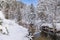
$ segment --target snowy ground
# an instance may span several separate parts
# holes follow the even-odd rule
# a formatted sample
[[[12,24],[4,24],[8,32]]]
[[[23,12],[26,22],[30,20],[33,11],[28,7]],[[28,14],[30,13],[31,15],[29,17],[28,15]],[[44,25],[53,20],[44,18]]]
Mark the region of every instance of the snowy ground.
[[[24,28],[21,26],[20,26],[16,23],[15,22],[15,21],[5,19],[4,16],[0,10],[0,18],[1,18],[3,22],[1,26],[0,27],[2,27],[3,31],[2,33],[0,31],[0,40],[30,40],[26,37],[28,34],[28,29]],[[5,26],[8,30],[8,32],[6,31]],[[6,34],[1,34],[4,33],[5,32]],[[7,35],[6,36],[7,33],[9,34]]]

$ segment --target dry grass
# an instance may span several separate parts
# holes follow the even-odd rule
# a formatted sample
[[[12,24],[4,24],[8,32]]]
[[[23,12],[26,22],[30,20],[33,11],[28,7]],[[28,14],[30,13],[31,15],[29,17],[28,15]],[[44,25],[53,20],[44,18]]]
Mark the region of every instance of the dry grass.
[[[38,38],[33,39],[36,40],[51,40],[51,38],[46,37],[42,36]]]
[[[44,34],[42,31],[40,37],[36,38],[33,39],[36,40],[53,40],[49,37],[45,35],[47,34]]]

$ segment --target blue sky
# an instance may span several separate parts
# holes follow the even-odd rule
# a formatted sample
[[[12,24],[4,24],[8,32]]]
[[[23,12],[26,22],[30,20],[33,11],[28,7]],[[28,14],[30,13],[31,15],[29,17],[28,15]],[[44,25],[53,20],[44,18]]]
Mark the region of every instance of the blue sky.
[[[22,1],[24,3],[29,5],[29,4],[33,3],[35,7],[37,4],[37,0],[16,0],[18,1]]]

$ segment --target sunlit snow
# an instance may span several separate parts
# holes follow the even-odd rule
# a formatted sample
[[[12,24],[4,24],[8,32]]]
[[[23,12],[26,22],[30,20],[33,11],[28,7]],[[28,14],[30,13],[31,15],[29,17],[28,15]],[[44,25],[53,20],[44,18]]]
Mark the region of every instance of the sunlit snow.
[[[28,29],[24,28],[16,23],[15,22],[15,21],[5,19],[4,14],[3,15],[2,11],[0,11],[0,18],[1,18],[3,22],[1,26],[0,26],[2,30],[3,28],[3,32],[1,33],[0,31],[0,40],[30,40],[26,37],[28,34]],[[5,28],[7,28],[8,32],[7,32]],[[7,34],[3,34],[5,32]]]

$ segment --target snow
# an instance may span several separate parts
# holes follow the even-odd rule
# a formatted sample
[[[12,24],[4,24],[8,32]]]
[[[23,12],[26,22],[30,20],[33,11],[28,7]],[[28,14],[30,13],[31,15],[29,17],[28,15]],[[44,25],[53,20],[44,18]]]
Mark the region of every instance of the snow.
[[[50,26],[48,27],[53,28],[53,26],[50,22],[50,24],[48,23],[44,23],[40,26]],[[56,23],[56,25],[55,25],[58,32],[60,29],[60,23]]]
[[[60,23],[56,23],[56,28],[58,32],[60,29]]]
[[[15,22],[15,21],[5,19],[5,18],[2,11],[0,11],[0,17],[3,21],[2,25],[0,25],[0,26],[3,31],[1,32],[0,33],[0,40],[28,40],[30,39],[26,37],[28,34],[28,29],[25,28],[21,26],[16,23]],[[5,33],[7,34],[2,34]],[[8,31],[7,32],[7,30],[8,30]]]
[[[5,19],[4,16],[3,12],[1,10],[0,13],[0,17],[1,19]]]
[[[50,26],[48,27],[53,28],[53,25],[50,23],[44,23],[40,26]]]
[[[53,28],[53,26],[50,22],[50,25],[49,23],[45,23],[41,25],[44,26],[50,26],[48,27]],[[56,25],[55,25],[58,32],[60,29],[60,23],[56,23]]]

